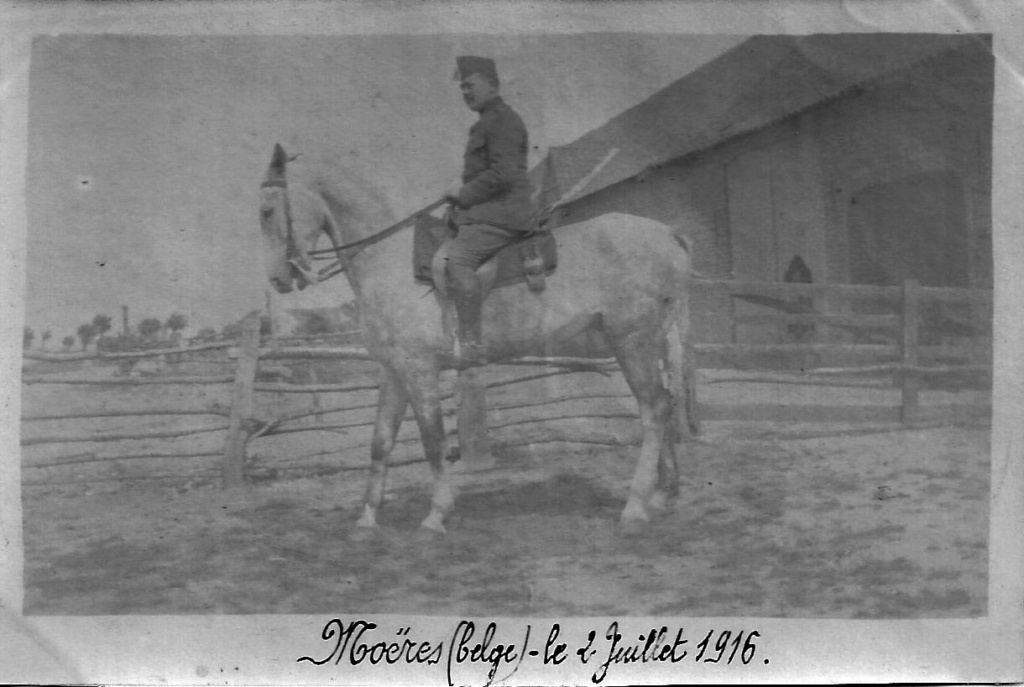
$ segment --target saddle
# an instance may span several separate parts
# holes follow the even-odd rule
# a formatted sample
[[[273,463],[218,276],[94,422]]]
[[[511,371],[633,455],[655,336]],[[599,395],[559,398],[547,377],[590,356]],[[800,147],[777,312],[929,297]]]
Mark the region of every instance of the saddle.
[[[500,288],[526,282],[530,290],[535,292],[544,291],[546,277],[551,275],[557,268],[557,243],[549,230],[524,232],[523,238],[503,248],[493,257],[478,268],[484,298],[493,289]],[[448,294],[448,283],[445,267],[448,248],[446,242],[457,234],[445,220],[426,215],[419,218],[414,225],[413,271],[415,279],[423,283],[433,285],[443,297]]]

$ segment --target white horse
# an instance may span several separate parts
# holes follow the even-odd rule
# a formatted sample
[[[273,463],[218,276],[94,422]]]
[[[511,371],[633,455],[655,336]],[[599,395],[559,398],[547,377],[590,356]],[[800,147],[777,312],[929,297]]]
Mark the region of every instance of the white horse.
[[[683,380],[684,344],[688,326],[687,297],[691,258],[683,235],[658,222],[634,216],[611,214],[556,229],[560,264],[543,291],[533,292],[524,283],[497,289],[484,301],[483,332],[490,360],[529,356],[614,357],[638,403],[643,433],[639,458],[621,519],[626,526],[642,525],[679,490],[673,437],[688,433],[689,380]],[[433,476],[432,508],[420,526],[443,533],[445,517],[455,504],[447,462],[439,380],[443,359],[452,357],[452,334],[442,327],[442,306],[412,274],[412,230],[408,230],[338,253],[358,306],[367,350],[381,364],[379,399],[371,450],[371,469],[358,526],[375,529],[383,496],[389,455],[407,407],[411,405]],[[302,289],[311,281],[308,258],[322,233],[337,246],[363,241],[394,221],[381,195],[342,168],[324,163],[293,162],[278,144],[261,188],[261,226],[267,278],[278,292],[289,293],[296,282]],[[671,394],[664,381],[662,371],[674,376]]]

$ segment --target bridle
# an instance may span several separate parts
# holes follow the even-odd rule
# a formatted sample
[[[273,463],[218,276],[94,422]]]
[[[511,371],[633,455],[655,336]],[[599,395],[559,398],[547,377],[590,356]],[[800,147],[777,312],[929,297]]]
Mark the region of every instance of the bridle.
[[[299,248],[295,239],[290,200],[287,190],[288,186],[285,178],[276,176],[261,183],[261,189],[274,188],[281,189],[283,194],[283,205],[286,234],[286,260],[292,267],[300,272],[306,280],[312,283],[320,282],[320,276],[314,273]]]
[[[329,232],[334,247],[309,251],[305,254],[315,260],[333,260],[330,264],[314,272],[299,249],[295,239],[287,181],[284,177],[276,176],[261,183],[261,188],[280,188],[284,193],[284,210],[286,226],[286,260],[311,283],[318,283],[344,272],[346,265],[353,257],[364,249],[386,239],[412,224],[417,219],[433,211],[447,202],[443,197],[398,222],[380,231],[353,242],[340,244],[336,231]]]

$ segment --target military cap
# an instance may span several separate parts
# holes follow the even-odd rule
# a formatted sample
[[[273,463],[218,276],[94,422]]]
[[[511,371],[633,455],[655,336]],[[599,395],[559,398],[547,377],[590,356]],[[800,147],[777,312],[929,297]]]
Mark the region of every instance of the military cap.
[[[498,79],[495,63],[493,59],[485,57],[469,56],[460,56],[456,58],[457,66],[455,78],[459,80],[464,80],[473,74],[480,74],[496,83]]]

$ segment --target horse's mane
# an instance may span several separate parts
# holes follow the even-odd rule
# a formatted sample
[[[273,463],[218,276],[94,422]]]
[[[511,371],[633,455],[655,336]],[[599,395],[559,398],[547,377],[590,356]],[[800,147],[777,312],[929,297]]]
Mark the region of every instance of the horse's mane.
[[[303,155],[288,165],[287,173],[289,184],[298,184],[321,196],[337,215],[350,217],[360,224],[380,229],[393,221],[393,212],[387,199],[375,186],[351,169],[340,164],[336,158],[323,155],[307,157]]]

